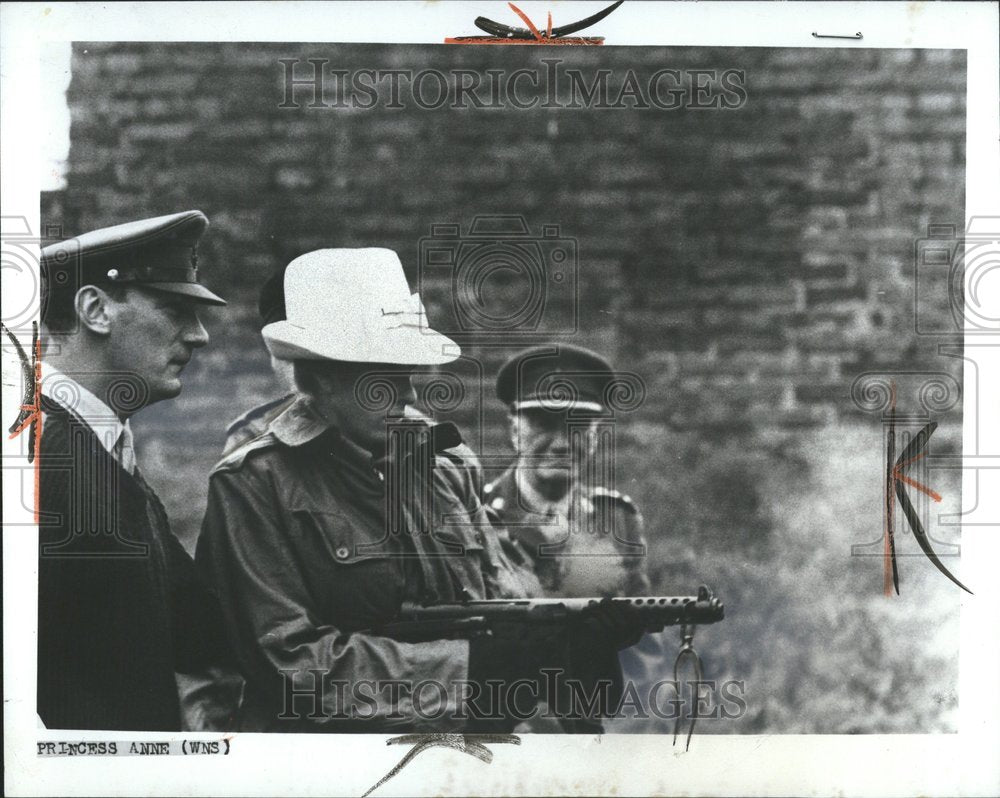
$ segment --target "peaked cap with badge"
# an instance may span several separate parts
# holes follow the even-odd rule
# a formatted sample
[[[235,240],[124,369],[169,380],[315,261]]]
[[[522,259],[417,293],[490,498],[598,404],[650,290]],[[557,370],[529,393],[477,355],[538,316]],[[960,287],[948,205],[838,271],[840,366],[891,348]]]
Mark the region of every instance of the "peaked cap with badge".
[[[644,527],[641,515],[629,496],[600,484],[573,484],[565,501],[575,504],[573,515],[580,529],[555,531],[567,525],[568,517],[557,520],[552,507],[538,506],[522,488],[518,475],[519,464],[515,462],[499,477],[483,486],[483,502],[497,523],[508,530],[508,556],[534,571],[548,596],[567,595],[566,566],[572,559],[574,546],[578,554],[601,538],[609,544],[608,557],[624,556],[624,570],[611,575],[620,580],[616,592],[623,595],[643,595],[649,587],[643,555],[645,550]],[[592,350],[573,345],[561,344],[533,347],[514,354],[501,366],[496,379],[497,397],[514,412],[536,409],[602,414],[608,412],[607,394],[617,375],[608,360]],[[538,545],[555,535],[569,535],[563,557],[554,552],[542,557]]]
[[[54,285],[136,285],[188,297],[194,301],[214,305],[225,305],[226,301],[198,282],[197,247],[209,224],[208,219],[200,210],[190,210],[174,214],[136,221],[96,230],[46,246],[41,250],[42,264]]]
[[[615,378],[615,373],[610,364],[603,356],[589,349],[569,344],[534,347],[515,354],[503,364],[497,374],[496,389],[498,398],[514,411],[538,408],[600,412],[608,409],[605,397],[608,387]]]

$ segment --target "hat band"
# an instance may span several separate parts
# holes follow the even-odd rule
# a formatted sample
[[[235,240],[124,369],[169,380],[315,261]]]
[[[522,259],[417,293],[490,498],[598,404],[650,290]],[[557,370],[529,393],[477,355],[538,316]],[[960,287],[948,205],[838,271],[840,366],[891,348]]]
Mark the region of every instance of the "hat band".
[[[117,283],[140,282],[145,283],[173,282],[198,283],[197,270],[192,268],[169,268],[154,266],[134,267],[126,269],[108,269],[106,273],[107,279]]]

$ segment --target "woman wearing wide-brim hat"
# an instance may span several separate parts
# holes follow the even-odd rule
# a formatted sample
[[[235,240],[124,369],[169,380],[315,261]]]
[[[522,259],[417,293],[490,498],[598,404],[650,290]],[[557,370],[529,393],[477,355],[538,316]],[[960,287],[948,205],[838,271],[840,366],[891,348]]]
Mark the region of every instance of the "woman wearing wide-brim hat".
[[[236,729],[263,731],[363,731],[477,728],[461,708],[463,684],[491,679],[536,678],[553,653],[545,641],[441,640],[413,644],[365,632],[393,619],[403,601],[444,602],[538,594],[537,581],[510,565],[471,483],[469,472],[448,450],[460,441],[452,425],[429,425],[406,411],[415,402],[409,376],[416,370],[456,359],[461,352],[454,342],[429,328],[418,295],[411,295],[397,255],[386,249],[332,249],[309,253],[290,263],[285,273],[286,319],[267,325],[262,332],[272,356],[293,362],[298,398],[259,435],[226,456],[214,469],[196,561],[217,588],[246,686]],[[427,680],[418,700],[406,693]],[[421,467],[428,447],[434,468]],[[403,685],[379,692],[389,682]]]

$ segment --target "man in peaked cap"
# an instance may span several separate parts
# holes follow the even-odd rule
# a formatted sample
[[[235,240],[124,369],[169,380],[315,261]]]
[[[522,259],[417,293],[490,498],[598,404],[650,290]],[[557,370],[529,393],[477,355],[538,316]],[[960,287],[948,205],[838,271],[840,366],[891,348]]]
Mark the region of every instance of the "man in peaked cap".
[[[497,396],[509,409],[510,438],[518,459],[502,476],[484,486],[484,502],[508,532],[512,553],[536,572],[548,596],[560,597],[644,595],[648,592],[642,517],[630,498],[602,482],[613,472],[614,462],[597,463],[601,423],[612,421],[605,398],[616,374],[606,359],[591,350],[570,345],[532,347],[513,356],[500,368],[496,381]]]
[[[614,472],[614,462],[600,462],[601,423],[612,421],[606,399],[617,375],[605,358],[590,350],[571,345],[533,347],[513,355],[499,370],[496,381],[497,396],[509,409],[510,438],[518,459],[502,476],[484,486],[483,500],[492,518],[502,530],[500,540],[511,561],[537,577],[548,597],[639,596],[648,594],[642,517],[630,498],[592,478],[595,473],[601,479]],[[572,674],[589,687],[603,682],[612,685],[607,698],[611,707],[621,698],[623,685],[618,653],[640,640],[638,630],[626,644],[590,645],[571,658]],[[563,732],[600,732],[606,708],[598,707],[597,711],[578,719],[561,718]]]
[[[198,282],[197,245],[209,223],[200,211],[189,211],[90,232],[42,249],[42,331],[43,335],[42,434],[39,456],[38,714],[47,727],[66,729],[179,730],[181,723],[175,673],[228,657],[213,600],[196,575],[193,562],[172,533],[163,507],[137,465],[129,419],[148,405],[180,394],[180,375],[195,350],[209,341],[197,313],[201,307],[226,303]]]

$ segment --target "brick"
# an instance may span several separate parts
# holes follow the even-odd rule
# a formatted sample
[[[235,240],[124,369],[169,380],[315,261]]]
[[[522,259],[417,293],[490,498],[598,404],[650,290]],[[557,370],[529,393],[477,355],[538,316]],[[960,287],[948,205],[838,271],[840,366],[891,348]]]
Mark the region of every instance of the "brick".
[[[852,300],[864,300],[867,295],[867,287],[862,283],[834,286],[808,286],[806,290],[806,303],[810,308],[822,304]]]
[[[196,128],[196,123],[188,121],[178,122],[146,123],[133,125],[127,128],[125,135],[126,141],[141,143],[148,142],[168,142],[186,139],[193,134]]]
[[[256,286],[261,277],[301,253],[319,247],[379,245],[397,249],[414,287],[420,271],[417,243],[437,221],[468,225],[474,214],[524,212],[535,237],[543,224],[555,224],[579,245],[580,333],[561,340],[591,343],[643,377],[650,392],[645,404],[625,422],[619,444],[622,463],[647,462],[643,451],[675,445],[678,432],[705,441],[732,437],[784,446],[809,429],[856,413],[843,395],[860,371],[941,364],[933,342],[913,342],[914,245],[932,221],[963,222],[965,59],[963,52],[868,48],[614,48],[566,53],[563,67],[635,69],[641,83],[663,66],[746,69],[748,103],[732,113],[521,111],[279,109],[284,81],[278,58],[328,57],[343,68],[517,68],[527,55],[496,48],[382,48],[366,45],[100,43],[74,44],[74,75],[67,95],[73,122],[67,189],[45,199],[43,219],[57,217],[71,232],[190,205],[203,208],[213,221],[202,250],[211,285],[233,301],[212,319],[213,345],[197,355],[182,395],[149,418],[164,464],[179,456],[210,469],[228,417],[279,391],[256,331]],[[468,432],[501,469],[508,463],[504,410],[491,395],[490,377],[513,346],[469,347],[466,354],[483,359],[485,428]],[[450,301],[447,276],[431,279],[424,298],[431,318],[442,318]],[[930,279],[932,295],[920,306],[942,324],[951,317],[945,287]],[[200,500],[177,501],[181,538],[196,536]],[[241,407],[219,406],[209,375],[240,386]],[[172,455],[164,441],[177,418],[196,418]],[[663,497],[655,480],[638,476],[636,500]],[[464,406],[455,416],[466,427],[478,422]],[[188,497],[202,494],[202,484],[185,488]],[[959,360],[938,367],[960,373]]]

